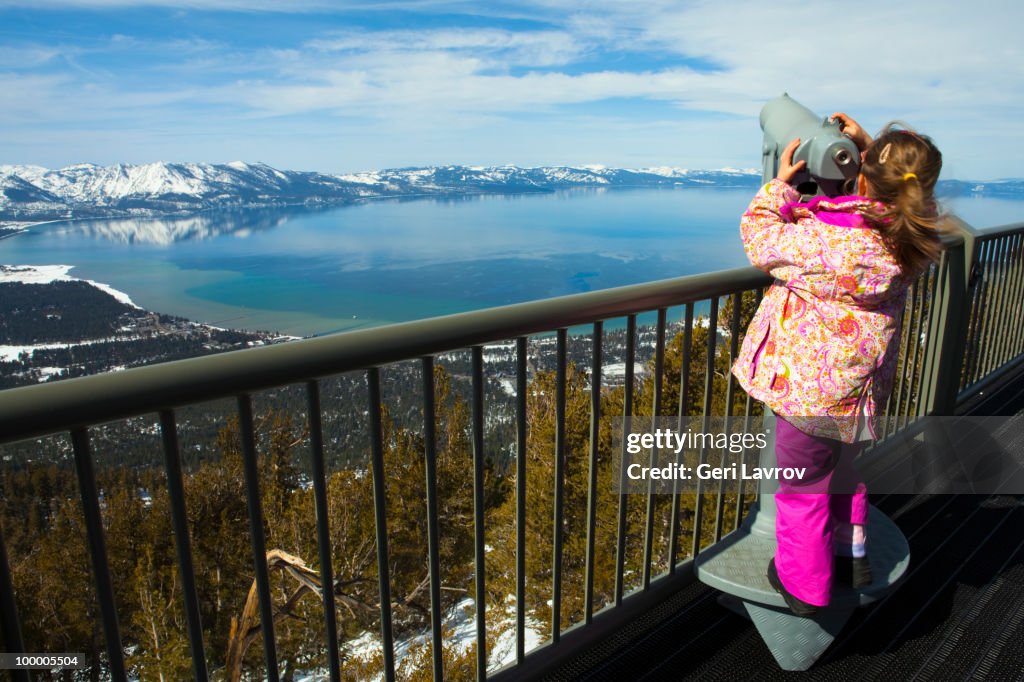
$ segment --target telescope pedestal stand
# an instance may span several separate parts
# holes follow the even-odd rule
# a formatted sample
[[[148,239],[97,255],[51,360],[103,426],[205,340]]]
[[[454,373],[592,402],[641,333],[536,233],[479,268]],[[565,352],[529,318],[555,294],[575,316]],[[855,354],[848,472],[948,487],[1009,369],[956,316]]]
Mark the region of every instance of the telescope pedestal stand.
[[[869,586],[855,590],[848,587],[833,587],[830,605],[811,618],[796,617],[788,608],[782,596],[770,586],[765,571],[776,550],[774,493],[778,483],[772,481],[761,481],[758,501],[751,508],[740,528],[701,552],[694,562],[695,575],[703,582],[725,593],[719,597],[720,603],[752,621],[781,668],[785,670],[807,670],[825,651],[845,624],[856,607],[869,604],[884,596],[904,575],[909,563],[909,546],[901,531],[887,516],[874,507],[869,510],[869,554],[874,580]],[[768,445],[760,454],[760,467],[775,467],[773,428]]]
[[[719,603],[742,616],[752,621],[767,646],[781,669],[789,671],[805,671],[813,665],[829,646],[852,614],[854,607],[838,608],[831,606],[821,610],[813,619],[795,616],[787,609],[761,605],[748,600],[742,600],[731,595],[724,594],[719,597]]]

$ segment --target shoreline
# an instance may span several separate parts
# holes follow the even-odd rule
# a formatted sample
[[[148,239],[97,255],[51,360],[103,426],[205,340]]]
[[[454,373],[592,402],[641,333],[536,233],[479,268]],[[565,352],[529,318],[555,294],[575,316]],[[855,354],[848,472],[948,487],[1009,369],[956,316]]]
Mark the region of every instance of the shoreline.
[[[47,284],[58,281],[79,281],[84,282],[106,293],[125,305],[141,310],[143,308],[133,302],[129,295],[104,283],[82,278],[74,277],[68,273],[77,266],[60,264],[46,265],[14,265],[0,264],[0,283]]]
[[[193,329],[201,336],[200,343],[213,343],[222,350],[231,350],[296,340],[303,337],[259,330],[228,329],[172,315],[167,315],[136,305],[127,294],[101,282],[72,276],[68,273],[76,266],[60,264],[54,265],[0,265],[0,285],[6,284],[25,287],[50,285],[67,282],[81,282],[131,308],[128,318],[115,332],[111,330],[97,335],[61,334],[42,341],[20,337],[20,342],[5,338],[0,344],[0,363],[14,364],[13,374],[5,377],[5,388],[82,375],[82,367],[92,367],[86,374],[110,372],[153,362],[145,349],[130,351],[127,364],[121,357],[116,364],[103,363],[104,352],[85,350],[91,347],[101,348],[110,344],[127,343],[132,348],[152,337],[159,336],[179,341],[192,338]],[[80,349],[79,358],[54,366],[52,359],[38,359],[37,353],[65,349]],[[16,377],[29,377],[29,381],[9,382]],[[228,334],[226,339],[219,337]]]
[[[0,284],[49,284],[54,282],[71,281],[83,282],[111,296],[116,300],[137,310],[160,315],[159,311],[150,310],[136,304],[129,295],[107,284],[90,279],[75,277],[68,273],[78,266],[61,264],[43,265],[16,265],[0,264]],[[306,337],[260,330],[224,327],[188,318],[180,318],[192,325],[219,331],[238,331],[260,335],[273,335],[275,340],[296,340]]]

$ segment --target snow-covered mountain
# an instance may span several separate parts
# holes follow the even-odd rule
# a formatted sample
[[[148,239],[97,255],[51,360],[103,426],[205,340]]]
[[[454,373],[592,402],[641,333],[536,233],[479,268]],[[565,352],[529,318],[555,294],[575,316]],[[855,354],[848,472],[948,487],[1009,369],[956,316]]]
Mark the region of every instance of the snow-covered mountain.
[[[689,170],[671,167],[623,169],[594,166],[573,167],[565,166],[526,168],[511,166],[489,167],[453,166],[396,169],[341,175],[279,170],[262,163],[233,162],[225,164],[179,163],[162,162],[139,165],[99,166],[85,163],[56,170],[24,165],[0,165],[0,221],[23,221],[85,217],[128,217],[193,214],[207,209],[312,204],[343,204],[371,198],[429,196],[492,193],[497,194],[544,192],[575,188],[682,187],[756,188],[761,179],[758,169]],[[979,194],[1024,198],[1024,179],[982,183],[943,181],[940,188],[945,194]]]
[[[27,214],[59,212],[66,209],[62,198],[43,189],[22,177],[16,174],[4,174],[0,170],[0,216],[11,207],[16,207]]]
[[[34,166],[0,165],[0,220],[12,220],[186,214],[213,208],[336,203],[347,203],[370,198],[458,194],[546,192],[577,187],[662,187],[683,186],[754,187],[759,175],[753,170],[693,171],[667,167],[637,170],[596,167],[544,167],[540,168],[452,166],[398,169],[342,175],[278,170],[264,164],[235,162],[225,164],[163,163],[104,166],[81,164],[55,170]]]

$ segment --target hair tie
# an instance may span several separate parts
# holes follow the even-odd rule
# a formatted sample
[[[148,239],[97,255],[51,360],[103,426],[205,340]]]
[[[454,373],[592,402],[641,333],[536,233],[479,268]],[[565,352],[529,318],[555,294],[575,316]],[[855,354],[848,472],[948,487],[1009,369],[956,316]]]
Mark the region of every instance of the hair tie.
[[[912,172],[908,172],[903,175],[903,180],[904,182],[908,181],[912,178],[916,180],[917,178],[916,174]]]

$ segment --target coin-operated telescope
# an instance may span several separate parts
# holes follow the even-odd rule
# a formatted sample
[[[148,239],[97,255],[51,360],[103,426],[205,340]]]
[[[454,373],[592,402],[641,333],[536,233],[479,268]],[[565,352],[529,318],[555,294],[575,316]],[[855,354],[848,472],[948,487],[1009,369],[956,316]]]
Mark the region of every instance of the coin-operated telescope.
[[[806,165],[793,179],[791,184],[804,196],[854,194],[860,165],[860,153],[855,143],[840,132],[839,122],[820,117],[785,94],[766,103],[760,114],[760,124],[764,133],[762,153],[763,167],[763,182],[767,183],[777,175],[780,157],[787,144],[795,138],[800,138],[801,142],[794,153],[793,162],[806,161]]]

